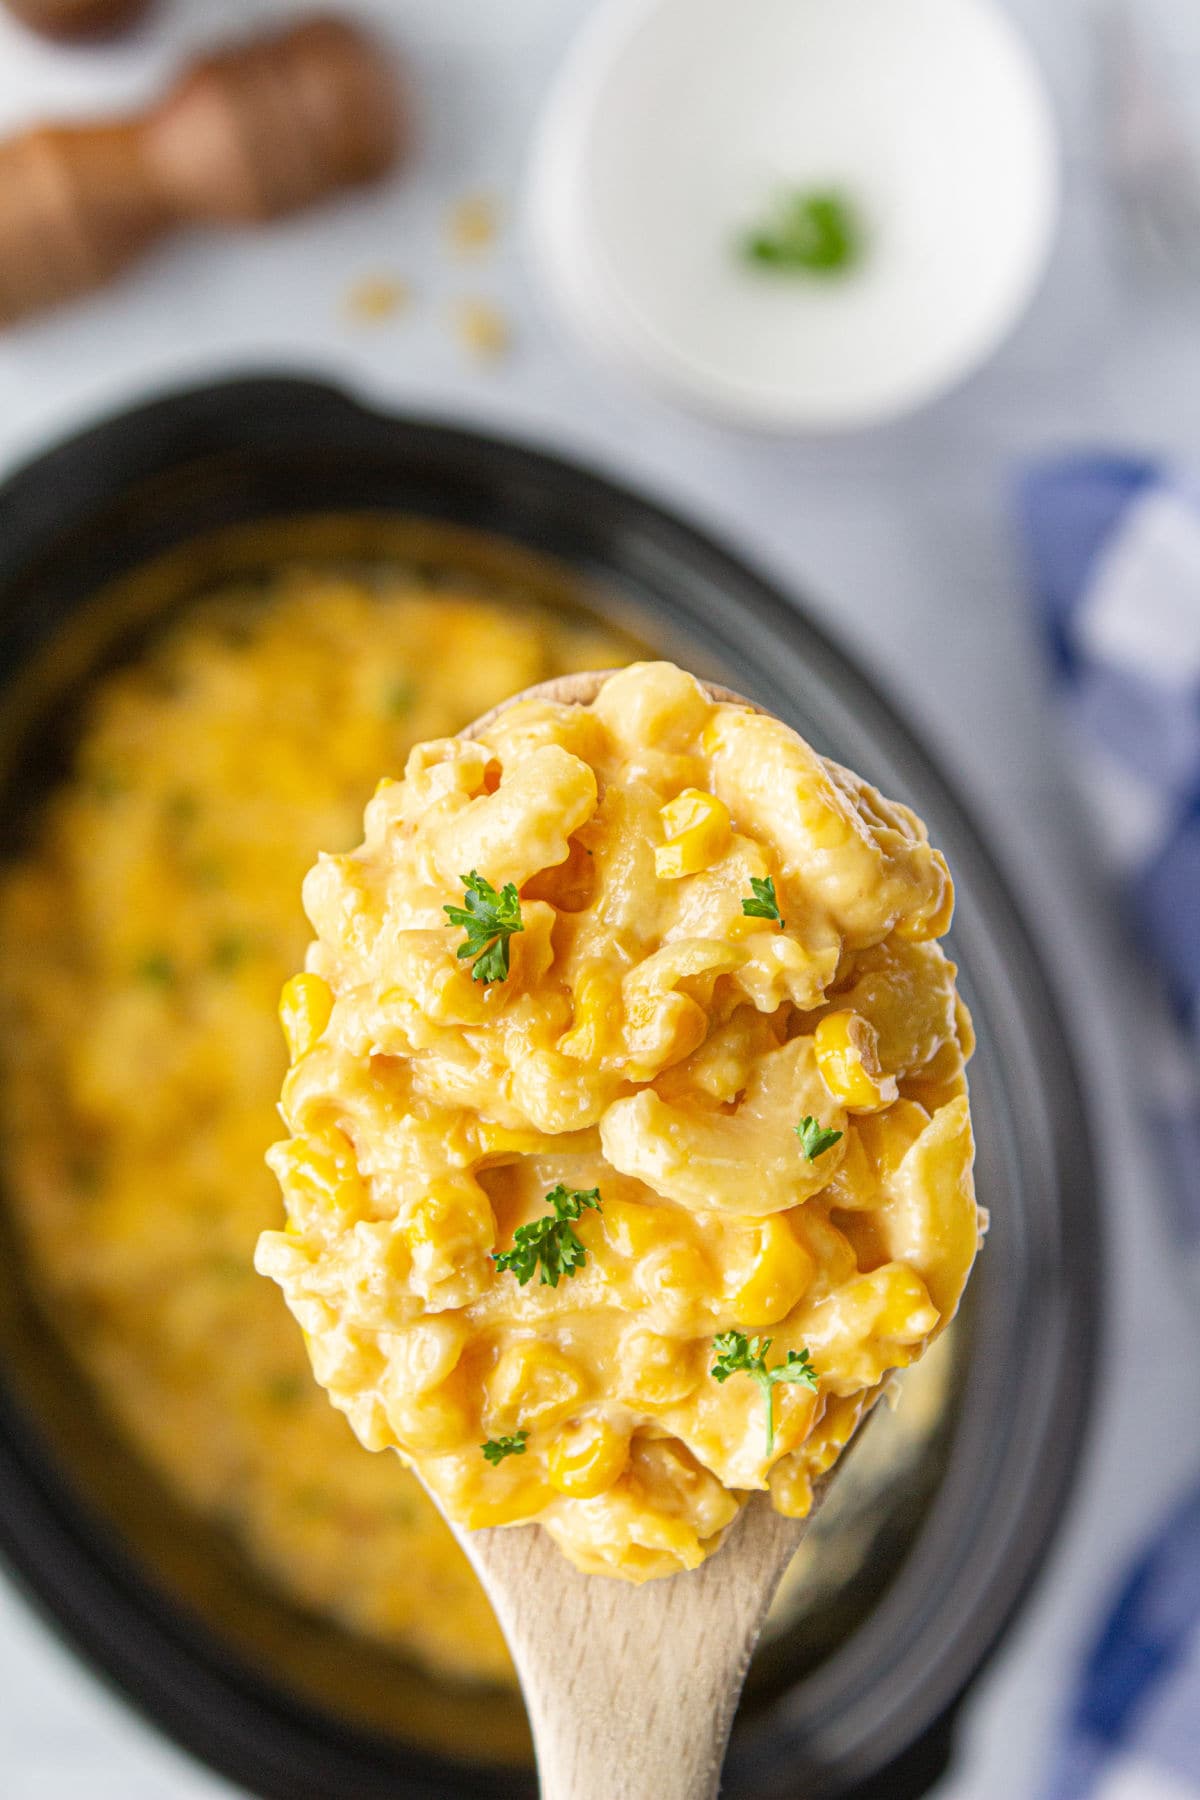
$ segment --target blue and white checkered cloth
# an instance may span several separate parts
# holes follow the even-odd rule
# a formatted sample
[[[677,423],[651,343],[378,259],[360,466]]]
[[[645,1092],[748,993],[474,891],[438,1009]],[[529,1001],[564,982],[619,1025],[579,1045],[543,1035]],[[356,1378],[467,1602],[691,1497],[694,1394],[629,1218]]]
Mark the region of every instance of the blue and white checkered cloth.
[[[1094,804],[1100,841],[1123,891],[1130,925],[1148,965],[1160,973],[1164,1001],[1162,1029],[1148,1034],[1148,1088],[1143,1097],[1151,1139],[1161,1149],[1180,1255],[1200,1274],[1200,479],[1146,460],[1087,457],[1056,461],[1032,468],[1021,487],[1020,511],[1058,691],[1075,730],[1081,778]],[[1197,1489],[1163,1525],[1124,1581],[1086,1663],[1046,1792],[1046,1800],[1200,1800],[1200,1494]]]

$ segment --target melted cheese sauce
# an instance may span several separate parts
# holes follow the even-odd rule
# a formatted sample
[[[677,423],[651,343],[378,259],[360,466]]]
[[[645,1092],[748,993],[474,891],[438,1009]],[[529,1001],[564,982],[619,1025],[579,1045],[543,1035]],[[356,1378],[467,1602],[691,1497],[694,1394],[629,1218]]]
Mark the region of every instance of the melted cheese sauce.
[[[509,1678],[504,1643],[468,1565],[418,1483],[393,1461],[366,1456],[311,1382],[303,1349],[274,1290],[252,1274],[255,1239],[279,1214],[278,1191],[262,1159],[278,1128],[276,1102],[287,1059],[274,1012],[281,983],[303,954],[308,933],[298,899],[301,876],[320,848],[351,843],[380,769],[400,769],[413,743],[452,731],[517,688],[569,669],[625,660],[623,640],[397,576],[355,581],[297,569],[261,589],[231,590],[189,617],[144,663],[105,682],[81,738],[73,775],[50,802],[35,848],[0,887],[0,1050],[6,1186],[47,1311],[128,1439],[185,1501],[232,1532],[258,1566],[299,1603],[461,1676]]]
[[[458,1520],[475,1527],[539,1520],[580,1568],[641,1581],[700,1564],[755,1488],[798,1517],[892,1372],[916,1361],[953,1316],[981,1237],[964,1069],[972,1033],[939,943],[953,910],[949,874],[916,817],[814,752],[779,722],[708,699],[692,678],[668,664],[642,664],[609,679],[590,708],[526,701],[503,712],[478,741],[439,738],[413,750],[403,782],[383,781],[366,812],[363,846],[319,860],[303,890],[317,939],[284,1000],[294,1056],[281,1106],[291,1137],[271,1154],[287,1202],[288,1230],[263,1235],[257,1265],[279,1282],[306,1335],[317,1379],[369,1447],[398,1449]],[[476,981],[445,907],[463,903],[467,872],[519,890],[521,930],[509,939],[509,973]],[[548,1211],[555,1190],[577,1194],[574,1263],[552,1285],[497,1264]],[[726,1332],[772,1340],[762,1368],[805,1357],[816,1375],[777,1383],[767,1397],[750,1373],[713,1374]],[[769,879],[783,922],[744,911]],[[796,1131],[805,1118],[831,1136],[811,1151]]]

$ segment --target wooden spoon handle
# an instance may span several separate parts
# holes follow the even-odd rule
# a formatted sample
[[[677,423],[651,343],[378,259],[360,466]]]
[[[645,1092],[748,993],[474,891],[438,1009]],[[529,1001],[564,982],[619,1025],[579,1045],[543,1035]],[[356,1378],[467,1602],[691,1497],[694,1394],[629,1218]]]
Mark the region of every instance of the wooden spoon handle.
[[[399,152],[403,124],[396,82],[384,51],[339,19],[312,18],[284,31],[216,53],[192,65],[160,105],[144,115],[97,125],[40,127],[0,144],[0,325],[102,283],[173,226],[202,221],[255,222],[292,211],[344,186],[383,174]]]
[[[625,1582],[582,1573],[569,1566],[547,1533],[534,1526],[458,1534],[483,1577],[517,1665],[535,1739],[542,1800],[715,1800],[725,1748],[750,1657],[782,1571],[800,1544],[806,1524],[779,1516],[763,1495],[754,1497],[730,1530],[727,1544],[698,1570],[632,1588]],[[737,1580],[729,1581],[729,1557],[737,1560]]]

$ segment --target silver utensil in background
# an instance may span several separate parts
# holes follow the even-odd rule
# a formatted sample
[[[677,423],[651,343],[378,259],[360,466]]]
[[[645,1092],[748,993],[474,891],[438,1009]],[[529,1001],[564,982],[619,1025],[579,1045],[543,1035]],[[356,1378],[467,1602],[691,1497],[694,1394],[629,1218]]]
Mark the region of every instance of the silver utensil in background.
[[[1137,18],[1129,0],[1107,0],[1099,19],[1106,153],[1112,183],[1141,257],[1175,276],[1200,278],[1200,139],[1189,127],[1186,112],[1170,81],[1167,55],[1151,43],[1143,13]]]

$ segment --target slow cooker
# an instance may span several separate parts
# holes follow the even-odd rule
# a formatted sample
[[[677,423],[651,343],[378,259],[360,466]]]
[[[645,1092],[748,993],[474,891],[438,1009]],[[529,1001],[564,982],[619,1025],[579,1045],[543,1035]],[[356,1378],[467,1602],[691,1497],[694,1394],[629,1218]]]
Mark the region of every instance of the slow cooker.
[[[759,1652],[737,1721],[725,1781],[730,1800],[901,1800],[923,1793],[951,1756],[956,1712],[1042,1565],[1080,1459],[1098,1330],[1101,1247],[1086,1110],[1050,978],[1006,882],[947,772],[925,751],[885,696],[787,595],[691,524],[592,472],[535,449],[424,420],[391,417],[314,381],[273,376],[237,380],[160,398],[88,430],[14,474],[0,492],[0,831],[10,853],[64,764],[88,686],[218,576],[270,564],[298,548],[307,559],[370,561],[426,541],[531,592],[608,617],[782,715],[818,746],[919,811],[954,869],[960,899],[950,944],[980,1038],[970,1077],[979,1148],[977,1185],[992,1226],[957,1332],[949,1405],[921,1456],[867,1523],[870,1548],[849,1577]],[[295,1610],[155,1481],[113,1431],[40,1307],[0,1205],[0,1551],[25,1592],[85,1660],[176,1741],[251,1793],[286,1800],[532,1798],[535,1788],[520,1705],[507,1694],[442,1686],[394,1656]]]

